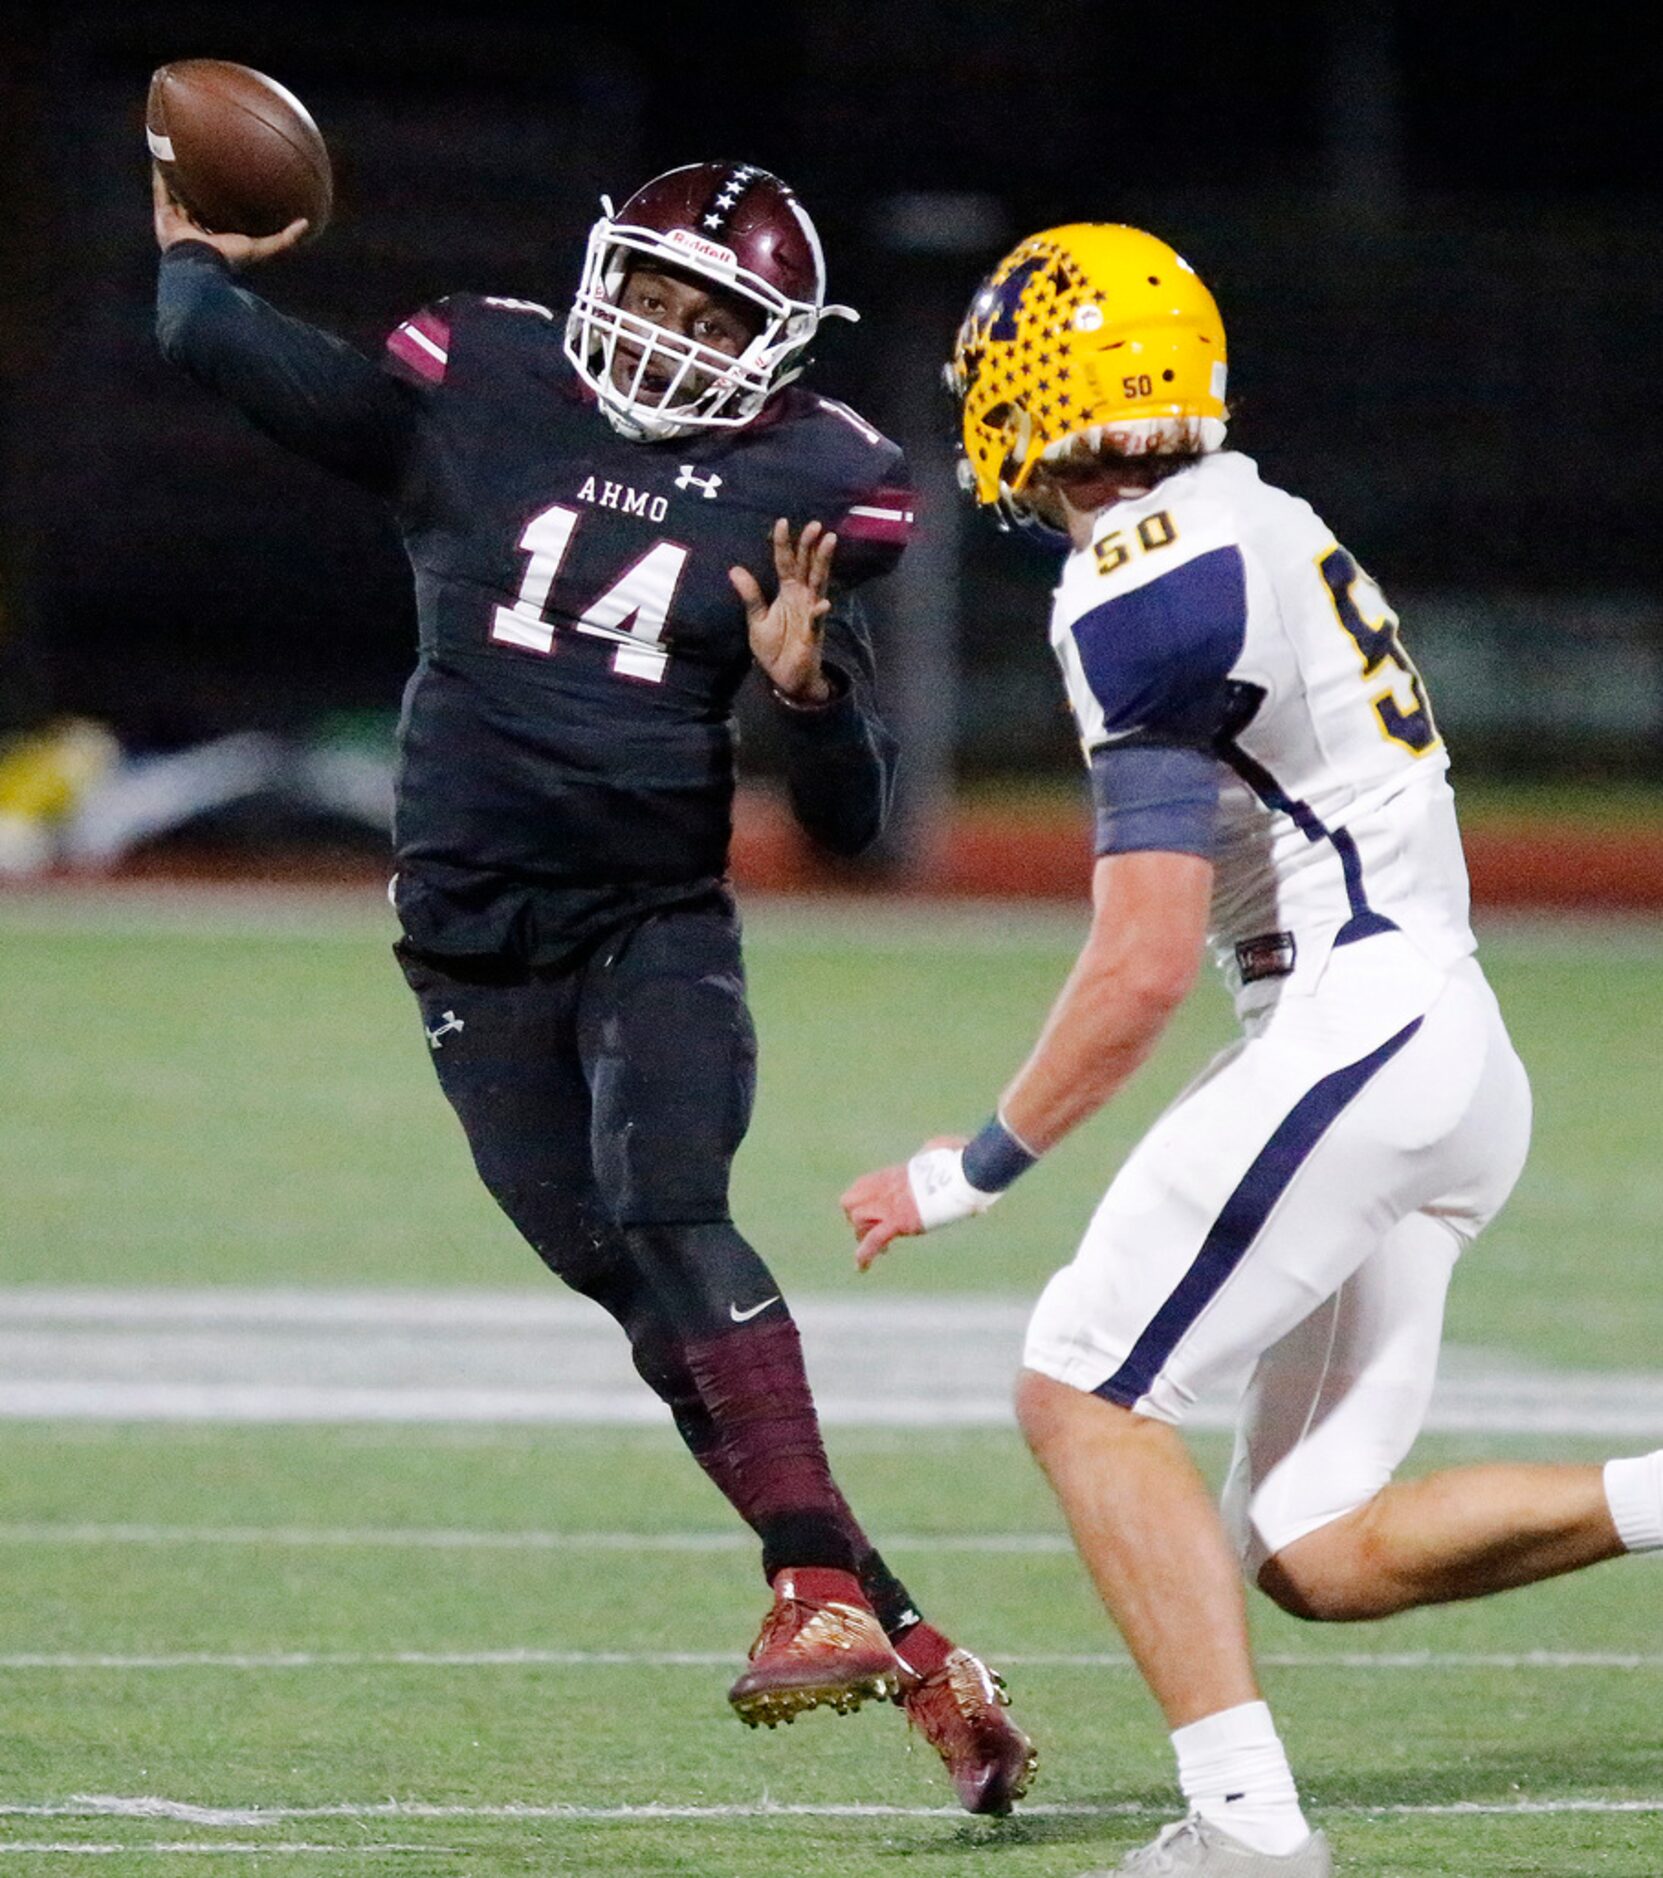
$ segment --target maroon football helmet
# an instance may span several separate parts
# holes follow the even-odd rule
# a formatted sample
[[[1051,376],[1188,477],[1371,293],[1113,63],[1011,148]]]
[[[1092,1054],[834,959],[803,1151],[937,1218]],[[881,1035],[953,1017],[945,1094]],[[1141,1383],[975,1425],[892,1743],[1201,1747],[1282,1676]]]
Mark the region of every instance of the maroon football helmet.
[[[639,189],[616,214],[608,197],[589,237],[583,275],[565,330],[565,353],[616,429],[639,442],[666,439],[705,429],[739,427],[755,416],[769,397],[801,371],[818,325],[826,317],[858,318],[851,308],[824,305],[825,269],[815,227],[790,188],[773,174],[749,164],[705,163],[670,170]],[[621,309],[618,302],[631,267],[645,262],[687,273],[761,311],[761,328],[736,358]],[[613,371],[621,341],[631,368],[621,388]]]

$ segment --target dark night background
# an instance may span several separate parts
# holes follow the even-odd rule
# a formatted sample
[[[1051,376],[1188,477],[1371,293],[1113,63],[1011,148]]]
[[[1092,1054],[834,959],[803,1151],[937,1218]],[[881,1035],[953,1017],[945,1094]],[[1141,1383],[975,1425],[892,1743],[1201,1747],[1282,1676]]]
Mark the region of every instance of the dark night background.
[[[754,6],[428,8],[340,0],[335,7],[69,6],[3,15],[0,46],[5,246],[0,297],[0,728],[71,710],[107,719],[133,747],[163,747],[247,724],[288,730],[341,707],[392,712],[413,644],[402,554],[374,505],[254,438],[154,355],[142,103],[151,68],[177,56],[227,56],[272,72],[307,100],[337,160],[338,220],[326,239],[254,277],[272,299],[371,348],[407,311],[454,288],[566,302],[600,191],[621,199],[657,169],[708,156],[742,155],[794,181],[822,228],[835,296],[862,307],[863,324],[829,331],[816,377],[908,443],[929,505],[925,543],[885,606],[885,664],[917,746],[973,774],[1063,767],[1072,751],[1042,644],[1049,561],[962,514],[951,495],[950,414],[936,375],[977,275],[1029,229],[1068,219],[1133,220],[1174,241],[1216,291],[1229,329],[1236,444],[1316,507],[1391,593],[1459,744],[1482,769],[1663,777],[1663,447],[1655,433],[1663,299],[1663,151],[1655,110],[1663,64],[1640,12],[1295,4],[1137,8],[1086,0],[821,0]]]

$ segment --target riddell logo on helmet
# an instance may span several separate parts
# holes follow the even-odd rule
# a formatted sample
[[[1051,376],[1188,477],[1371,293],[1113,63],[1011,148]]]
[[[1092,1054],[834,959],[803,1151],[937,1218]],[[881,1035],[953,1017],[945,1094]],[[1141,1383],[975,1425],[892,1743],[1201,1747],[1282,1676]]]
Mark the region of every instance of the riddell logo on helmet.
[[[706,262],[731,270],[737,267],[738,257],[730,247],[709,240],[688,229],[676,228],[667,232],[665,238],[669,244],[682,249]]]

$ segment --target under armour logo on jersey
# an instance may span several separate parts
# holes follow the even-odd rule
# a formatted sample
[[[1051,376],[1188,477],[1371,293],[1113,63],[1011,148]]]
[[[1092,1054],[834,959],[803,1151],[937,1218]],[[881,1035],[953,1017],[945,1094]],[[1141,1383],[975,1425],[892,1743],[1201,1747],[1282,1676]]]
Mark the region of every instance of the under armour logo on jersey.
[[[444,1036],[453,1032],[459,1033],[465,1029],[465,1021],[458,1018],[453,1010],[446,1010],[443,1014],[444,1021],[437,1026],[425,1031],[430,1048],[437,1052],[441,1047]]]
[[[724,479],[718,473],[705,476],[698,475],[693,464],[682,464],[675,482],[676,488],[685,490],[697,487],[706,499],[715,499]]]

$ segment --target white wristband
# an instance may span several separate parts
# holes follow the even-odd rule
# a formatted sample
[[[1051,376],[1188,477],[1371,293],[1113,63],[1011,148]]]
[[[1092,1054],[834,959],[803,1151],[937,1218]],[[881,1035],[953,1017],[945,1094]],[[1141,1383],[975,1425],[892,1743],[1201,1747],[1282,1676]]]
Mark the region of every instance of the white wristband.
[[[909,1186],[925,1232],[985,1212],[1002,1196],[1000,1192],[986,1193],[971,1185],[963,1171],[963,1150],[955,1148],[927,1148],[916,1153],[907,1164]]]

